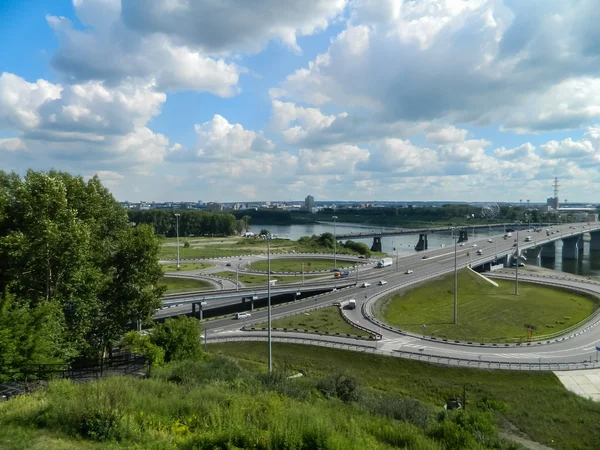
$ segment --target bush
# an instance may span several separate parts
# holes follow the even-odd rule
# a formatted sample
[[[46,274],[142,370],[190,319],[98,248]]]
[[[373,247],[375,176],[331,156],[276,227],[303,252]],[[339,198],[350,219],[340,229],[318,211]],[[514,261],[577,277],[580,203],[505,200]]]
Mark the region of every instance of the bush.
[[[164,362],[164,350],[160,347],[152,343],[148,335],[144,336],[135,331],[128,332],[123,339],[122,344],[123,348],[133,353],[145,355],[150,359],[150,363],[154,366],[161,366]]]
[[[345,403],[348,403],[358,401],[359,397],[358,384],[355,378],[343,374],[339,374],[334,376],[328,377],[321,380],[317,383],[317,389],[327,398],[333,397],[338,398]]]
[[[184,241],[184,248],[190,248],[190,244],[189,241],[185,240],[187,241]]]
[[[419,402],[417,400],[409,399],[394,395],[385,395],[387,396],[367,397],[361,402],[370,412],[401,421],[410,423],[418,426],[425,429],[429,425],[431,412]]]
[[[167,362],[178,360],[193,359],[197,359],[201,357],[203,353],[201,343],[201,329],[200,322],[196,319],[184,316],[165,320],[163,323],[156,323],[150,335],[150,342],[164,350],[164,360]]]

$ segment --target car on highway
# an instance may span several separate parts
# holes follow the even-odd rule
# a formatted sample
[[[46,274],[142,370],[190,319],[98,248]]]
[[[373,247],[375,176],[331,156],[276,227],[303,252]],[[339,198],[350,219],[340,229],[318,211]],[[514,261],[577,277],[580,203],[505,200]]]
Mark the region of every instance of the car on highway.
[[[226,267],[231,267],[231,263],[226,263]]]
[[[359,259],[363,259],[366,257],[363,255],[359,255],[358,257]]]
[[[367,282],[364,282],[362,285],[363,288],[367,288],[371,286],[371,284]]]
[[[493,241],[491,238],[486,241],[489,243],[493,243]]]
[[[388,284],[386,283],[388,282],[384,280],[380,280],[378,284],[381,286]]]
[[[465,246],[465,243],[461,243],[460,246]]]
[[[483,254],[483,250],[480,249],[476,251],[477,255],[481,255]]]
[[[514,242],[512,246],[515,247],[518,245],[516,242],[515,243]]]
[[[425,255],[421,258],[423,259],[427,259],[430,257],[427,255]]]
[[[477,247],[477,244],[472,244],[472,247]]]
[[[413,270],[408,269],[403,273],[408,274],[412,274],[413,272]]]
[[[251,314],[249,313],[237,313],[236,318],[239,320],[249,318],[251,317]]]

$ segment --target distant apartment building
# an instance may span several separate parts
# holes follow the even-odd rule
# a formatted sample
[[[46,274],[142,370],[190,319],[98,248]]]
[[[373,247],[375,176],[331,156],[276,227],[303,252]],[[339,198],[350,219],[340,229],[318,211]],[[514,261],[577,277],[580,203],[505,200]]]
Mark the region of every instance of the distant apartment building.
[[[207,209],[212,212],[221,211],[225,210],[224,209],[224,207],[222,204],[214,202],[209,202],[207,205]]]
[[[558,197],[551,197],[546,199],[546,205],[555,210],[559,209],[559,201]]]
[[[314,197],[310,195],[308,195],[305,199],[304,205],[306,209],[314,208],[315,206]]]

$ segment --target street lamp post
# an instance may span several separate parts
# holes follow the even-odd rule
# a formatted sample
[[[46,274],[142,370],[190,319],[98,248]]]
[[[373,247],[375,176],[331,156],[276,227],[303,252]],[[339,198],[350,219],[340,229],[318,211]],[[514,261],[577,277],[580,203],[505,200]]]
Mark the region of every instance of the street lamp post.
[[[457,239],[456,234],[455,232],[456,228],[453,228],[454,248],[454,324],[457,324]]]
[[[266,240],[267,238],[268,262],[268,284],[267,288],[268,302],[268,372],[271,373],[272,371],[272,333],[271,300],[271,283],[270,256],[270,242],[271,236],[267,235]]]
[[[337,238],[336,235],[336,221],[338,217],[337,216],[333,216],[334,224],[334,269],[337,268],[336,255]]]
[[[180,215],[179,213],[175,213],[176,221],[176,226],[177,246],[177,268],[179,271],[180,267],[180,258],[179,239],[179,229],[178,231],[179,225],[179,219]]]
[[[236,291],[240,290],[239,289],[239,266],[241,263],[241,257],[240,259],[239,257],[238,262],[236,265]]]
[[[518,280],[519,260],[519,232],[518,223],[517,226],[517,236],[516,241],[517,239],[516,254],[516,263],[515,282],[515,296],[518,296]]]

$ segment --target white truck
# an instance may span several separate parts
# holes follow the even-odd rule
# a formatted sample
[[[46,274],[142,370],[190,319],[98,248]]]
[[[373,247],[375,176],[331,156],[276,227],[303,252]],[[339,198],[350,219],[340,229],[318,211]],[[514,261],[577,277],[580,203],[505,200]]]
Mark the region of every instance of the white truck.
[[[355,299],[351,299],[350,301],[349,299],[348,305],[348,309],[355,309],[356,307],[356,301]]]
[[[382,258],[382,259],[378,261],[377,266],[378,268],[389,267],[387,266],[392,266],[393,262],[393,258]]]

